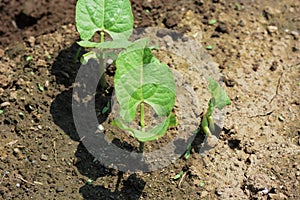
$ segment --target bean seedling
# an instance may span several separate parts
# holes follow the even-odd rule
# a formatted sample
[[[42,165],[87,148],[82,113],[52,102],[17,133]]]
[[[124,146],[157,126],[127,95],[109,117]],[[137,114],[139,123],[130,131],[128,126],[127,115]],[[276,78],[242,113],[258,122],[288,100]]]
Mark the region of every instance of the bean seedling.
[[[215,108],[218,108],[219,110],[223,109],[226,105],[230,105],[230,100],[226,93],[218,83],[213,80],[213,79],[210,78],[208,79],[209,83],[208,89],[210,92],[212,97],[211,98],[208,103],[208,108],[202,119],[201,126],[204,133],[209,136],[213,136],[212,135],[215,131],[215,126],[213,118],[213,112]]]
[[[128,39],[132,33],[133,29],[133,16],[129,0],[78,0],[76,7],[76,26],[81,38],[78,44],[83,47],[95,48],[99,49],[99,53],[89,52],[83,55],[82,59],[83,63],[87,63],[90,58],[98,59],[101,70],[100,73],[104,72],[104,59],[108,57],[114,59],[117,67],[114,79],[115,94],[120,107],[120,118],[116,118],[112,123],[118,127],[129,132],[139,141],[141,145],[140,149],[143,149],[143,142],[155,140],[164,135],[169,126],[177,125],[175,117],[171,112],[174,106],[175,100],[175,83],[173,75],[168,66],[155,58],[148,46],[148,39],[144,38],[134,42],[128,41]],[[145,104],[153,108],[159,118],[163,118],[161,122],[155,126],[149,128],[145,122]],[[137,129],[130,128],[127,124],[134,121],[137,115],[137,110],[139,110],[139,121],[140,127]],[[96,42],[90,41],[96,32],[100,32],[100,42]],[[111,52],[104,51],[114,49],[124,49],[120,54],[116,55]],[[109,34],[111,41],[105,41],[105,34]]]

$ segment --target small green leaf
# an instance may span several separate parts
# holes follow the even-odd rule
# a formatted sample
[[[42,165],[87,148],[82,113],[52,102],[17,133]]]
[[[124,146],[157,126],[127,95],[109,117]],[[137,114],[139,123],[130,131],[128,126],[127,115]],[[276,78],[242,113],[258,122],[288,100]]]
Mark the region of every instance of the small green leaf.
[[[235,3],[235,10],[239,11],[240,9],[241,11],[241,4],[239,3]]]
[[[127,40],[131,34],[133,29],[133,15],[131,9],[130,0],[78,0],[76,6],[76,26],[82,40],[90,40],[97,31],[102,31],[106,32],[115,40],[119,39],[123,39]]]
[[[217,21],[215,19],[211,19],[208,24],[210,25],[214,25]]]
[[[204,181],[203,183],[202,181],[199,186],[202,187],[205,185]]]
[[[174,179],[175,180],[176,180],[182,177],[184,172],[182,170],[172,178]]]
[[[39,82],[37,85],[39,90],[43,92],[44,90],[43,84],[42,86]]]
[[[42,85],[38,83],[38,86],[39,90],[43,92],[44,90],[44,89],[43,85]]]
[[[31,61],[33,58],[32,56],[27,56],[26,59],[27,62]]]
[[[279,114],[278,116],[278,120],[282,122],[284,121],[284,120],[283,116]]]
[[[206,48],[208,50],[212,50],[213,48],[213,46],[211,45],[207,45]]]
[[[90,185],[94,182],[93,181],[92,179],[88,179],[87,182],[88,185]]]
[[[22,117],[24,116],[24,113],[23,112],[19,112],[18,115]]]
[[[108,111],[109,111],[110,106],[110,102],[108,102],[106,106],[103,108],[101,113],[103,114],[107,112]]]
[[[221,109],[227,105],[230,105],[230,100],[226,93],[218,83],[213,80],[214,79],[208,78],[209,84],[208,88],[212,96],[211,103],[213,103],[213,105],[219,109]]]
[[[4,110],[0,110],[0,115],[4,113]]]
[[[190,152],[192,147],[191,144],[189,144],[186,152],[184,156],[186,160],[187,159],[190,157]]]
[[[32,75],[36,74],[32,71],[29,73]]]

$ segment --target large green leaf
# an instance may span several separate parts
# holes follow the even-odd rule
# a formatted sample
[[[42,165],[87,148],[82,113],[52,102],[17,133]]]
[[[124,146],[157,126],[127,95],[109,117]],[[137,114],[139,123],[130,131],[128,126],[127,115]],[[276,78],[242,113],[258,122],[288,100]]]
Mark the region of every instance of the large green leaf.
[[[152,107],[159,117],[164,116],[168,116],[174,106],[176,89],[174,78],[172,73],[168,66],[158,61],[152,54],[150,49],[145,47],[139,48],[146,40],[139,40],[119,55],[116,64],[117,68],[114,80],[116,96],[120,106],[120,115],[126,122],[130,122],[136,117],[137,106],[141,103],[146,103]]]
[[[121,39],[127,40],[131,34],[133,29],[133,15],[131,9],[130,0],[78,0],[76,6],[76,26],[82,40],[88,40],[92,38],[96,31],[104,31],[108,33],[114,40]]]
[[[128,131],[136,138],[141,142],[145,142],[155,140],[164,135],[168,128],[168,127],[172,126],[176,126],[176,119],[174,115],[172,114],[169,115],[169,116],[160,123],[154,127],[150,130],[145,132],[145,131],[138,130],[130,128],[126,125],[119,119],[115,119],[112,124],[124,130],[126,130]]]
[[[209,83],[208,90],[209,90],[212,96],[212,100],[211,98],[210,103],[212,103],[214,107],[217,107],[219,109],[223,109],[226,105],[230,105],[230,100],[226,93],[218,83],[213,80],[213,79],[210,78],[208,79]]]

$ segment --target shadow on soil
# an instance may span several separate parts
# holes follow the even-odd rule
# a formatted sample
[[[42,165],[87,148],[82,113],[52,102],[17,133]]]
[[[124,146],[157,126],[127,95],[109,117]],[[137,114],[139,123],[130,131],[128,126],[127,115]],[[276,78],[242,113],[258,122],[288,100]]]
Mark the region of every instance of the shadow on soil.
[[[75,155],[77,158],[75,165],[80,173],[85,176],[94,181],[101,177],[110,176],[118,177],[117,185],[107,187],[115,188],[115,190],[111,190],[101,185],[95,185],[92,183],[82,186],[79,191],[85,199],[105,199],[109,198],[114,199],[139,199],[141,195],[146,183],[135,174],[130,175],[126,180],[122,179],[123,174],[112,169],[107,168],[98,163],[95,159],[87,150],[82,143],[79,143]],[[69,135],[72,140],[80,142],[79,134],[76,131],[72,114],[72,85],[75,81],[76,76],[81,63],[75,60],[75,56],[78,52],[79,47],[77,44],[73,44],[70,48],[63,50],[56,59],[52,67],[52,74],[56,76],[56,81],[60,86],[62,92],[58,95],[55,98],[51,105],[51,114],[55,123]],[[102,106],[106,106],[107,98]],[[78,58],[84,53],[80,52]],[[118,187],[122,185],[122,189]]]

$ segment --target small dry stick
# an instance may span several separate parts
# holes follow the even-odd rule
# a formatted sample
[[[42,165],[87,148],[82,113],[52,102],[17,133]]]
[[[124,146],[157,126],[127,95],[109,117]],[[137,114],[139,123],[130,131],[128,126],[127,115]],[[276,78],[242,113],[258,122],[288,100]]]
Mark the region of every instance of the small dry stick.
[[[56,138],[55,138],[52,140],[53,144],[54,158],[56,165],[57,163],[57,158],[56,145]]]
[[[183,180],[187,173],[188,172],[184,172],[184,173],[181,178],[178,184],[178,186],[179,188]]]
[[[34,186],[37,184],[40,185],[44,185],[40,182],[34,181],[33,183],[24,179],[20,174],[17,174],[15,175],[16,177],[17,178],[24,182]]]

